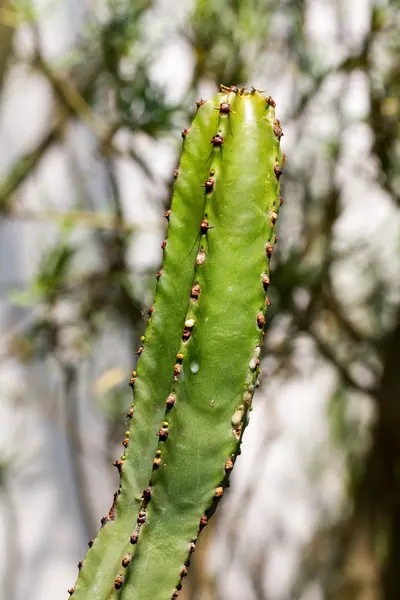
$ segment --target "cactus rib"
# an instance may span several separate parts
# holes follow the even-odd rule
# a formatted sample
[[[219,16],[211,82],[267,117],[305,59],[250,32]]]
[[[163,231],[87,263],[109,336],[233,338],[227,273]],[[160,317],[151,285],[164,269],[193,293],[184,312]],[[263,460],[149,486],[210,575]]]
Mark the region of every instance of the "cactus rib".
[[[163,272],[157,283],[154,306],[149,308],[149,318],[137,367],[130,382],[134,390],[135,403],[129,410],[131,436],[122,456],[116,463],[121,476],[120,492],[115,507],[115,519],[107,521],[92,545],[82,565],[76,586],[74,598],[86,598],[88,593],[93,593],[101,600],[105,590],[112,589],[120,569],[122,557],[133,548],[129,543],[129,537],[134,530],[143,490],[147,487],[157,443],[156,433],[162,420],[165,407],[165,398],[168,394],[175,357],[180,341],[180,330],[187,308],[187,300],[192,285],[194,265],[197,248],[188,249],[186,240],[196,238],[203,211],[203,205],[195,191],[201,192],[200,186],[209,171],[203,157],[209,150],[208,135],[212,136],[216,120],[210,101],[198,113],[190,129],[190,138],[184,140],[179,169],[175,171],[176,179],[170,212],[164,213],[169,222],[168,246],[164,248]]]

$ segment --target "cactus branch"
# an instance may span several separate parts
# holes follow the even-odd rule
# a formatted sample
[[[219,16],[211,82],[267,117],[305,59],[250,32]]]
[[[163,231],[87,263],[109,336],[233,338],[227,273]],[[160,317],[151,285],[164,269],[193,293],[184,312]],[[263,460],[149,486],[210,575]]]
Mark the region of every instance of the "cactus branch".
[[[149,322],[140,348],[137,368],[130,379],[136,399],[128,411],[131,425],[123,442],[124,450],[116,465],[121,475],[121,483],[103,527],[85,558],[73,594],[78,599],[170,600],[177,597],[199,534],[214,511],[228,484],[228,479],[239,451],[257,382],[266,312],[269,302],[266,296],[270,275],[269,264],[276,240],[275,229],[280,204],[279,183],[283,162],[279,146],[282,130],[275,118],[275,103],[253,89],[251,93],[223,86],[212,102],[200,102],[192,125],[183,132],[183,148],[170,211],[164,214],[169,221],[168,239],[163,242],[163,268],[158,274],[155,302],[149,310]]]

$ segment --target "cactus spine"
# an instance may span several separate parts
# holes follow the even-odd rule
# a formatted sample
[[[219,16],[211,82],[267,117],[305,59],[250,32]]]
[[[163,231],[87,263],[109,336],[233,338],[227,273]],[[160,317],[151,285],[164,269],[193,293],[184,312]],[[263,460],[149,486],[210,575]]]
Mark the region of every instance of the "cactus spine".
[[[275,102],[253,89],[251,93],[223,86],[213,101],[200,101],[192,126],[183,132],[183,149],[170,211],[165,214],[169,221],[168,241],[163,242],[164,256],[162,271],[158,273],[157,289],[136,371],[132,375],[135,404],[127,411],[132,423],[124,441],[125,452],[116,464],[121,475],[121,484],[109,513],[83,562],[75,588],[69,592],[78,600],[110,600],[116,598],[127,600],[171,600],[177,596],[199,533],[206,524],[224,490],[240,446],[258,376],[269,280],[269,262],[275,241],[275,225],[279,208],[279,182],[283,161],[279,146],[282,131],[274,113]]]

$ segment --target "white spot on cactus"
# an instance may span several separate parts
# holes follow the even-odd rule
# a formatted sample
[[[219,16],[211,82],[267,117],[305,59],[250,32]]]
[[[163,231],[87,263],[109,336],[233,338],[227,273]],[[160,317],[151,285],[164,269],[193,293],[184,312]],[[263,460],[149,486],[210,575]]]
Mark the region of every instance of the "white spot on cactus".
[[[192,374],[197,374],[199,371],[199,364],[195,362],[192,362],[190,365],[190,370]]]
[[[233,426],[235,427],[241,423],[244,415],[244,407],[240,405],[233,415],[231,421]]]
[[[199,265],[203,264],[206,256],[204,248],[200,248],[196,258],[196,264]]]
[[[233,288],[233,286],[228,286],[227,290],[228,292],[232,292]]]
[[[249,363],[249,368],[254,371],[258,363],[257,362],[259,358],[261,350],[261,348],[260,347],[256,347],[255,351]]]

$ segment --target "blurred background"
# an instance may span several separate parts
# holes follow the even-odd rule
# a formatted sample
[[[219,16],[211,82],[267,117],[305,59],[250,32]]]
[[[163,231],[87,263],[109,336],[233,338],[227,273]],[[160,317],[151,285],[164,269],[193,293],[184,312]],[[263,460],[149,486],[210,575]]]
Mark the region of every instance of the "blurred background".
[[[288,159],[282,180],[284,202],[278,224],[278,246],[274,253],[262,380],[230,489],[203,536],[182,592],[182,600],[400,600],[400,297],[400,4],[395,0],[117,0],[0,0],[0,596],[6,600],[53,600],[64,598],[77,577],[77,567],[108,508],[119,477],[110,464],[121,453],[125,411],[132,399],[128,382],[146,321],[141,312],[152,302],[165,230],[162,214],[169,204],[173,168],[178,164],[182,131],[191,122],[196,99],[212,97],[220,84],[257,87],[274,98],[284,132],[282,147]]]

